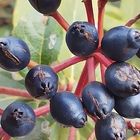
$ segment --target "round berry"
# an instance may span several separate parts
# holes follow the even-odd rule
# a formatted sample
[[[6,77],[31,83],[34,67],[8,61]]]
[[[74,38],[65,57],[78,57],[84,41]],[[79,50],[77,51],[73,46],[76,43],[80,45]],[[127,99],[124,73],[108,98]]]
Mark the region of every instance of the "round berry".
[[[85,107],[88,113],[93,116],[97,118],[97,119],[104,118],[109,115],[110,115],[111,112],[114,107],[115,101],[114,103],[114,98],[110,93],[110,92],[106,87],[105,85],[99,82],[96,81],[88,83],[84,89],[83,88],[82,96],[82,100]]]
[[[140,94],[134,96],[132,96],[125,98],[116,98],[115,101],[115,110],[122,116],[128,118],[140,118]]]
[[[62,0],[29,0],[30,4],[39,12],[43,14],[49,15],[53,13],[59,8],[61,1]]]
[[[24,69],[28,64],[30,60],[30,53],[29,49],[27,45],[23,40],[10,36],[8,37],[6,37],[0,38],[0,67],[1,67],[6,70],[11,71],[18,71]]]
[[[27,90],[31,95],[32,96],[36,98],[44,98],[48,99],[55,95],[56,92],[58,87],[58,78],[57,74],[53,71],[53,69],[46,65],[37,65],[28,72],[25,78],[25,86]]]
[[[66,42],[69,49],[74,55],[81,56],[87,56],[91,54],[97,49],[98,45],[98,34],[96,29],[94,25],[87,22],[76,21],[78,22],[74,22],[69,28],[66,35]]]
[[[121,63],[116,62],[112,64],[111,64],[107,69],[105,73],[105,78],[106,86],[111,90],[114,95],[121,97],[126,97],[138,94],[140,91],[140,74],[139,70],[134,67],[131,65],[125,62],[121,62]]]
[[[87,121],[87,117],[85,113],[81,102],[79,98],[77,97],[72,93],[64,91],[65,92],[60,92],[56,94],[56,95],[51,98],[50,103],[50,111],[53,118],[60,123],[67,126],[73,126],[77,128],[80,128],[84,126],[86,121]]]
[[[136,54],[140,47],[140,32],[138,30],[129,28],[125,26],[118,26],[113,28],[107,32],[106,33],[103,38],[102,41],[101,46],[104,55],[110,58],[115,61],[119,61],[119,62],[128,60]]]
[[[112,113],[112,114],[104,119],[98,120],[95,125],[95,131],[96,139],[99,140],[126,140],[127,125],[126,124],[125,120],[119,115],[115,113]]]
[[[31,132],[33,129],[35,125],[35,121],[36,119],[35,114],[32,108],[26,104],[22,102],[16,101],[14,102],[7,107],[4,111],[1,118],[1,125],[4,131],[9,135],[13,137],[17,137],[24,136]]]

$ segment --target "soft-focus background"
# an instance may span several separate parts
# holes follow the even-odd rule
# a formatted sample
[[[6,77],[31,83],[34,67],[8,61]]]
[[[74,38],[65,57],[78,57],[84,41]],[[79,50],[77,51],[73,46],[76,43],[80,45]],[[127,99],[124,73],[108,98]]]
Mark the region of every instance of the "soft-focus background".
[[[72,57],[72,54],[68,50],[66,46],[65,39],[65,31],[59,26],[55,20],[50,17],[44,17],[33,9],[29,4],[28,0],[0,0],[0,37],[5,36],[13,35],[18,37],[22,39],[29,45],[32,57],[32,59],[40,64],[46,64],[50,65],[59,63],[68,58]],[[110,0],[106,6],[106,9],[104,21],[104,32],[115,26],[123,25],[130,19],[137,15],[140,11],[140,0]],[[50,115],[46,115],[38,118],[36,126],[32,133],[25,137],[19,138],[14,138],[17,140],[67,140],[69,133],[69,128],[64,128],[59,124],[54,121]],[[62,0],[62,4],[58,10],[70,24],[75,21],[80,20],[86,20],[86,15],[84,5],[80,0]],[[25,89],[24,84],[24,78],[28,70],[27,68],[18,73],[11,73],[0,69],[0,86],[5,86],[17,88]],[[82,62],[71,67],[59,73],[59,85],[62,89],[66,88],[67,83],[73,84],[73,90],[76,86],[81,70],[85,63]],[[0,107],[4,109],[8,104],[15,100],[23,100],[34,108],[41,106],[47,103],[47,101],[31,100],[27,100],[15,97],[0,95]],[[89,117],[87,125],[84,128],[77,130],[76,136],[76,140],[85,140],[89,137],[93,130],[94,126],[93,122]],[[138,68],[140,68],[140,59],[135,57],[128,61],[134,65]],[[97,24],[97,0],[93,0],[94,11]],[[99,67],[96,71],[97,80],[100,80],[100,72]],[[134,28],[140,29],[140,22],[133,25]],[[132,134],[129,132],[128,137]],[[139,139],[137,136],[137,140]]]

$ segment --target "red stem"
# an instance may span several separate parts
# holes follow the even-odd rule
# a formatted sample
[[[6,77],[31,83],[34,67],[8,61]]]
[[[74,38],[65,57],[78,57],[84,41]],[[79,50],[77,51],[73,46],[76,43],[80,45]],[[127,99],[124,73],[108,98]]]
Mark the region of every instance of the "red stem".
[[[92,57],[87,60],[87,64],[88,78],[88,82],[94,81],[95,79],[95,66],[94,57]]]
[[[87,69],[87,61],[84,67],[79,80],[75,91],[75,95],[77,96],[81,96],[82,89],[83,89],[88,82],[87,72],[88,74]],[[95,70],[98,64],[98,62],[97,61],[93,62],[95,63]]]
[[[132,121],[127,121],[128,130],[129,128],[131,130],[135,133],[133,134],[137,134],[140,133],[140,122],[136,122],[134,127],[131,122]]]
[[[67,31],[69,27],[69,26],[68,22],[64,19],[58,11],[57,11],[51,15],[62,27],[65,31]]]
[[[99,43],[99,48],[101,45],[101,41],[104,33],[103,30],[103,23],[105,8],[105,6],[107,2],[107,0],[98,0],[98,29]]]
[[[10,140],[11,137],[9,135],[5,134],[2,138],[2,140]]]
[[[68,140],[75,140],[76,136],[76,128],[72,127],[71,127],[69,131],[69,135]]]
[[[43,106],[38,108],[34,110],[34,111],[36,115],[36,117],[38,117],[42,115],[46,114],[50,112],[50,106],[49,105],[45,105]]]
[[[88,82],[87,71],[87,66],[86,68],[87,62],[84,67],[79,80],[76,88],[75,93],[76,96],[80,96],[82,91],[82,90],[87,83]]]
[[[54,69],[54,71],[58,73],[59,72],[70,66],[85,60],[88,58],[83,58],[75,56],[71,58],[70,58],[67,60],[66,60],[63,62],[57,65],[51,67]]]
[[[90,23],[95,24],[94,16],[93,11],[92,0],[83,0],[83,1],[85,5],[87,16],[89,24]]]
[[[24,90],[12,88],[1,86],[0,87],[0,94],[4,94],[14,96],[18,96],[31,99],[32,98],[28,93],[26,90]]]
[[[95,138],[95,128],[89,137],[88,140],[94,140]]]
[[[106,84],[105,83],[105,75],[106,67],[101,63],[100,62],[100,67],[101,73],[102,83]]]
[[[130,27],[131,26],[135,23],[140,19],[140,13],[132,19],[131,19],[124,25]]]
[[[0,108],[0,115],[4,114],[3,113],[3,109]]]
[[[108,67],[112,62],[108,59],[102,54],[98,52],[97,52],[95,53],[94,54],[95,58],[101,63],[105,65],[105,67]]]

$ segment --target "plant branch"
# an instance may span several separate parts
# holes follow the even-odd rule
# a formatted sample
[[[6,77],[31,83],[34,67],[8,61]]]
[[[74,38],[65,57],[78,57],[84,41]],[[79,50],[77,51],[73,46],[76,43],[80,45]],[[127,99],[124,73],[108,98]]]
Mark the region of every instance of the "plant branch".
[[[38,108],[34,110],[34,111],[36,115],[36,117],[38,117],[42,115],[44,115],[50,112],[50,106],[49,105],[45,105],[43,106]]]
[[[87,66],[88,78],[88,82],[94,81],[95,79],[95,62],[94,57],[92,57],[88,59],[87,62]]]
[[[38,63],[32,60],[31,59],[27,67],[31,69],[32,68],[38,65]]]
[[[131,19],[124,25],[130,27],[131,26],[135,23],[140,19],[140,13],[132,19]]]
[[[93,11],[92,0],[83,0],[82,3],[83,1],[86,9],[87,17],[89,23],[95,24],[94,16]]]
[[[94,140],[95,138],[95,128],[89,137],[88,140]]]
[[[76,128],[72,127],[71,127],[69,131],[69,135],[68,140],[75,140],[76,136]]]
[[[132,130],[134,133],[134,135],[139,134],[140,134],[140,122],[136,122],[135,125],[136,126],[133,126],[131,121],[127,121],[127,123],[128,129]]]
[[[17,96],[26,98],[33,99],[28,93],[26,90],[24,90],[12,88],[1,86],[0,87],[0,94],[10,95],[13,96]]]
[[[58,73],[59,72],[70,66],[82,61],[86,60],[88,58],[83,58],[75,56],[73,57],[68,59],[61,63],[57,65],[51,67],[55,70],[54,71]]]
[[[4,114],[3,113],[3,109],[0,108],[0,115]]]
[[[102,54],[98,52],[94,53],[95,58],[101,63],[105,65],[105,67],[108,67],[112,62]]]
[[[62,17],[58,11],[57,11],[51,15],[62,27],[65,31],[67,31],[69,27],[69,25],[67,21]]]
[[[104,33],[103,32],[103,23],[105,8],[105,6],[107,2],[107,0],[98,0],[98,30],[99,42],[99,46],[101,46],[101,41]]]
[[[106,68],[101,62],[100,65],[100,69],[101,73],[102,83],[106,84],[105,83],[105,74]]]

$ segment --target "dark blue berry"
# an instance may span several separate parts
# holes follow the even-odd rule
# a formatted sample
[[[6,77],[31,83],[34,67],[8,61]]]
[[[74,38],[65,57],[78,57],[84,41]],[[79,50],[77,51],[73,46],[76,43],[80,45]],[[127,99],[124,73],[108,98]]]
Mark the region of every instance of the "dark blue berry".
[[[31,95],[32,96],[36,98],[44,98],[48,99],[55,95],[56,92],[58,87],[58,78],[57,74],[53,71],[53,69],[46,65],[38,65],[36,66],[29,71],[25,78],[25,85],[27,90]]]
[[[91,54],[97,49],[98,45],[98,34],[96,29],[94,25],[87,22],[76,21],[78,22],[74,22],[69,28],[66,35],[66,42],[69,49],[74,55],[81,56],[87,56]]]
[[[102,40],[102,43],[101,43],[103,54],[108,57],[115,61],[125,61],[129,59],[135,55],[139,49],[140,47],[140,32],[137,30],[133,29],[123,26],[119,26],[114,28],[113,28],[107,32],[105,34]]]
[[[87,121],[87,117],[85,113],[81,102],[80,99],[73,94],[69,92],[65,92],[67,91],[63,92],[60,92],[56,94],[56,95],[51,98],[50,103],[50,111],[53,118],[60,123],[67,126],[73,126],[77,128],[80,128],[84,126],[86,121]]]
[[[35,114],[32,108],[26,104],[22,102],[16,101],[14,102],[7,107],[4,111],[2,115],[1,121],[1,125],[4,131],[8,134],[13,137],[17,137],[24,136],[31,132],[33,129],[35,125],[35,121],[36,119]]]
[[[118,113],[122,116],[128,118],[140,118],[140,94],[137,95],[133,96],[132,96],[125,98],[116,98],[115,103],[115,108]]]
[[[118,63],[116,62],[112,64],[111,64],[107,69],[105,73],[105,78],[106,86],[111,90],[114,95],[121,97],[127,97],[129,96],[138,94],[140,91],[140,74],[139,70],[134,67],[131,65],[125,62]]]
[[[104,118],[109,115],[110,115],[111,112],[114,107],[114,98],[111,94],[110,96],[110,91],[107,89],[105,85],[99,82],[96,81],[88,83],[84,89],[83,88],[82,96],[82,100],[85,107],[88,113],[93,116],[99,118],[97,119]]]
[[[34,8],[39,12],[43,14],[49,15],[55,12],[58,8],[60,6],[61,0],[29,0],[29,1]]]
[[[20,39],[10,36],[11,37],[6,37],[0,38],[0,67],[1,67],[6,70],[11,71],[18,71],[24,69],[28,64],[30,60],[30,52],[28,47],[26,43]]]
[[[126,124],[125,120],[119,115],[115,113],[112,113],[112,114],[104,119],[98,120],[96,123],[95,127],[95,131],[96,139],[99,140],[126,140],[127,125]]]

